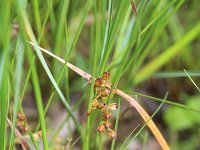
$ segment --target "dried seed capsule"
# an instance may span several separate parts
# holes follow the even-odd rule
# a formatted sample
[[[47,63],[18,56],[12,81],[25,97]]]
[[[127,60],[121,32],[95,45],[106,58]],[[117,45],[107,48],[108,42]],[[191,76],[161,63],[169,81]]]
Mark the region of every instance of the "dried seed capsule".
[[[95,85],[93,86],[97,87],[101,87],[101,86],[103,83],[103,79],[101,78],[97,78],[95,81]]]
[[[105,103],[104,102],[100,102],[102,103],[98,103],[100,104],[96,107],[99,109],[103,109],[105,107]]]
[[[98,100],[94,100],[92,103],[92,107],[97,108],[98,104],[99,106],[99,101]]]
[[[18,112],[17,115],[18,120],[21,121],[25,121],[25,118],[23,113],[22,112]]]
[[[99,125],[97,129],[99,133],[103,133],[105,130],[105,126],[103,125]]]
[[[114,131],[110,129],[109,128],[108,135],[110,139],[116,139],[117,137],[117,133]]]
[[[116,88],[112,90],[112,94],[116,94],[117,92],[117,88]]]
[[[24,125],[22,129],[22,130],[25,134],[28,130],[28,126],[26,125]]]
[[[108,80],[110,77],[110,73],[108,72],[104,72],[102,77],[103,77],[104,80]]]
[[[110,105],[108,106],[110,110],[114,111],[117,110],[118,106],[117,103],[110,103],[112,104],[108,104]]]
[[[111,128],[112,124],[107,120],[103,122],[104,125],[106,129]]]
[[[107,120],[107,119],[111,118],[111,113],[109,111],[105,110],[103,112],[103,117],[102,115],[103,119],[103,120]]]
[[[104,97],[105,97],[109,96],[110,92],[110,89],[108,88],[103,88],[100,94],[102,94],[99,96]]]

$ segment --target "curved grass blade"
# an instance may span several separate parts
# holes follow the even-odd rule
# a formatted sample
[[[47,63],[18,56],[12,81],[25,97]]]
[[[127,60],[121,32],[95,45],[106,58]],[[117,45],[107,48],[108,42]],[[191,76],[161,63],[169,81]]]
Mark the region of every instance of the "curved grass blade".
[[[149,122],[147,124],[153,134],[162,148],[168,150],[170,149],[167,143],[157,127],[148,114],[140,104],[134,99],[130,96],[118,89],[117,88],[117,93],[115,93],[122,97],[130,103],[139,113],[145,122]]]
[[[150,120],[153,119],[153,118],[160,109],[165,102],[166,99],[168,95],[168,92],[167,92],[163,101],[152,115],[149,119],[141,128],[133,137],[126,145],[127,147],[131,142],[132,141],[133,141],[142,131],[147,125]],[[166,149],[170,149],[166,147],[167,148],[162,148],[165,150]]]
[[[168,48],[166,50],[153,60],[142,68],[136,75],[134,79],[133,79],[135,84],[137,84],[148,78],[150,75],[157,71],[157,70],[171,59],[179,52],[188,44],[194,40],[198,35],[199,37],[200,29],[200,22],[198,22],[191,30],[178,40],[178,41]]]
[[[189,110],[195,112],[200,113],[200,110],[198,110],[194,108],[189,107],[189,106],[174,102],[169,100],[165,100],[165,104],[168,104],[173,106],[182,108],[183,109]],[[162,99],[155,97],[147,95],[140,93],[130,91],[126,91],[126,93],[127,93],[143,97],[148,98],[152,100],[159,101],[159,102],[163,102],[163,99]]]
[[[125,149],[126,146],[125,143],[126,145],[131,136],[140,125],[139,123],[131,132],[124,141],[121,146],[120,149],[121,150]]]
[[[132,105],[139,113],[146,123],[149,120],[150,116],[148,114],[138,102],[130,96],[118,89],[116,89],[117,93],[116,94],[122,97]],[[163,149],[169,149],[169,147],[167,143],[158,129],[155,124],[151,119],[147,124],[148,126],[152,132]],[[91,75],[87,73],[75,66],[67,62],[67,66],[78,74],[87,79],[88,79],[89,82],[91,82]],[[39,47],[41,51],[42,51],[46,53],[56,59],[63,63],[65,63],[65,61],[61,58],[46,50],[40,47]]]

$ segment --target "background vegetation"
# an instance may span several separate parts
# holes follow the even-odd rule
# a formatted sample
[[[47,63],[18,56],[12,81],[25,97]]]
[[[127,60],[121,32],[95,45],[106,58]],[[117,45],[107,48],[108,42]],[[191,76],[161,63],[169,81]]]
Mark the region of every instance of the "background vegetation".
[[[137,0],[133,1],[125,0],[89,0],[85,1],[77,0],[35,0],[31,1],[23,0],[16,1],[12,0],[0,0],[0,130],[0,149],[20,149],[24,144],[25,148],[38,149],[115,149],[160,149],[159,145],[148,129],[142,127],[144,123],[139,114],[119,97],[115,95],[110,101],[120,104],[118,111],[113,113],[112,123],[118,134],[117,139],[112,141],[106,134],[99,134],[96,129],[101,119],[99,111],[94,111],[88,119],[87,114],[90,108],[93,97],[93,87],[86,83],[87,81],[50,56],[41,53],[37,44],[51,52],[96,77],[101,76],[104,71],[109,71],[111,75],[112,88],[118,87],[139,101],[140,103],[150,115],[157,112],[153,119],[172,149],[200,149],[200,120],[199,115],[200,109],[200,98],[198,85],[200,73],[199,35],[200,31],[199,10],[200,1],[196,0],[191,1],[179,0],[168,1],[164,0]],[[24,133],[17,132],[16,128],[19,118],[19,112],[23,112],[28,130]],[[34,49],[28,41],[35,45]],[[160,103],[164,105],[160,108]]]

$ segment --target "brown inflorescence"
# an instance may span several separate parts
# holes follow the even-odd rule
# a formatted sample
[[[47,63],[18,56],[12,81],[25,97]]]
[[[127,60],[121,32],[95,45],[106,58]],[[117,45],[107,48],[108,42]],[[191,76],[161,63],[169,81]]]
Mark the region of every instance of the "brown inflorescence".
[[[116,139],[117,135],[116,132],[111,129],[112,124],[110,122],[111,116],[112,118],[111,111],[116,111],[118,107],[117,103],[113,103],[107,104],[104,102],[105,98],[109,96],[111,92],[110,88],[111,83],[109,82],[110,74],[109,72],[104,72],[101,78],[97,78],[95,81],[94,86],[95,98],[93,99],[92,106],[91,110],[87,113],[88,117],[94,109],[100,109],[102,113],[102,124],[99,125],[97,129],[98,132],[102,134],[106,129],[108,132],[108,137],[111,139]],[[112,93],[114,94],[117,92],[113,90]]]
[[[23,133],[26,133],[28,130],[28,125],[25,117],[23,113],[22,112],[18,112],[17,115],[17,119],[16,126],[19,131]]]

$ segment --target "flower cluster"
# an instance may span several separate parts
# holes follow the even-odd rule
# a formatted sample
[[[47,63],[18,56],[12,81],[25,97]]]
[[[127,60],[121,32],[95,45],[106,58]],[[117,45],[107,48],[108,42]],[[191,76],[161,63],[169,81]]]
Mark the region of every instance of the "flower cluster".
[[[22,112],[18,112],[17,115],[17,121],[16,126],[18,130],[22,133],[26,133],[28,131],[28,127],[26,119],[23,113]]]
[[[95,81],[94,88],[95,94],[95,98],[94,98],[92,103],[92,107],[88,115],[92,112],[92,110],[96,109],[100,109],[102,113],[102,124],[98,126],[97,130],[99,133],[103,133],[106,129],[108,131],[108,135],[110,139],[116,139],[117,135],[115,131],[111,129],[112,124],[110,122],[111,115],[111,111],[113,111],[117,110],[118,107],[119,106],[115,103],[106,104],[104,101],[106,97],[108,97],[111,91],[109,87],[111,86],[111,83],[109,82],[110,74],[109,72],[104,72],[101,78],[97,78]],[[113,92],[114,95],[115,91],[115,89]]]

